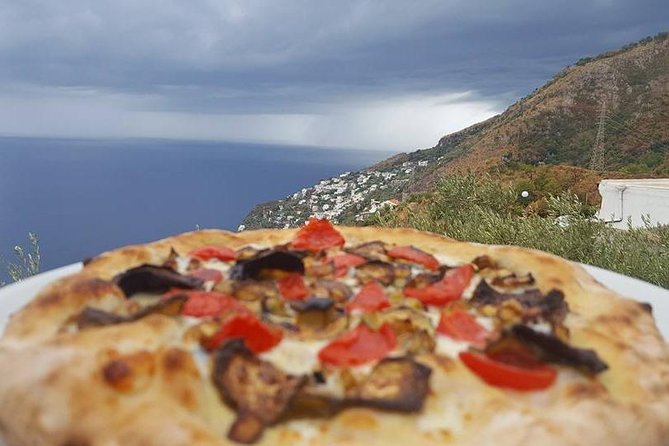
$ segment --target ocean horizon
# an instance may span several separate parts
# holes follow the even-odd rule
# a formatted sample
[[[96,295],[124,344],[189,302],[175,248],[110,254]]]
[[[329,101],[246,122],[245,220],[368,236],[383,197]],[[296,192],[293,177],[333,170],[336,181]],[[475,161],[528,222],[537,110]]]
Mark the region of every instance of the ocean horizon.
[[[43,271],[75,262],[107,250],[129,244],[147,242],[200,227],[236,230],[241,221],[256,204],[284,197],[327,178],[366,167],[391,156],[394,152],[248,143],[143,139],[85,139],[0,137],[0,258],[14,261],[14,245],[28,246],[28,231],[39,236]],[[3,267],[0,280],[8,280]]]

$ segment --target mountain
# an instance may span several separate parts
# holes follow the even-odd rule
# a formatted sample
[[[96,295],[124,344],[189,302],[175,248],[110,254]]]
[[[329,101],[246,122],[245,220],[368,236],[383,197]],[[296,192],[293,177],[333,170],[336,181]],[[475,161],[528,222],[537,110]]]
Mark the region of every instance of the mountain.
[[[462,171],[491,172],[509,178],[521,176],[530,168],[552,181],[556,175],[565,180],[562,186],[572,188],[581,186],[585,195],[596,197],[597,178],[631,174],[638,176],[669,175],[669,33],[661,33],[614,51],[582,59],[558,73],[551,81],[511,106],[501,114],[457,132],[445,136],[432,148],[397,155],[362,171],[323,180],[317,185],[280,200],[259,205],[243,220],[244,228],[295,226],[312,214],[323,215],[337,222],[350,223],[360,221],[383,206],[392,206],[408,194],[428,191],[440,177]]]

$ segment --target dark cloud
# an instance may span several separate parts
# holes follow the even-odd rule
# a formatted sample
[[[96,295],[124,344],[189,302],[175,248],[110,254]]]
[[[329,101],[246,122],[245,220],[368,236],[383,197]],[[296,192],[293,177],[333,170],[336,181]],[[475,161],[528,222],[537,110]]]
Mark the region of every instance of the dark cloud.
[[[133,111],[183,113],[256,114],[323,114],[366,100],[373,102],[392,97],[426,97],[465,91],[499,109],[550,79],[558,70],[580,58],[611,49],[667,29],[669,22],[669,8],[665,0],[567,0],[559,2],[542,0],[358,1],[318,2],[311,1],[111,0],[54,2],[45,0],[0,1],[0,80],[5,89],[20,91],[35,89],[86,89],[104,95],[128,95],[144,99],[132,102]]]

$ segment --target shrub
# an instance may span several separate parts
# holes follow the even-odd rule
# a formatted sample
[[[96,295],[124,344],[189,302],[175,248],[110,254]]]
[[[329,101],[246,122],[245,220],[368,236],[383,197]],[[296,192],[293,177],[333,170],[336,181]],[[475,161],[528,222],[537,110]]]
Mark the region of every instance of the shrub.
[[[594,217],[593,208],[586,205],[574,195],[567,193],[547,196],[541,213],[525,208],[513,186],[504,185],[488,176],[476,177],[470,176],[449,176],[440,181],[434,193],[419,206],[413,205],[411,212],[404,212],[401,206],[377,215],[373,223],[388,226],[408,226],[445,235],[452,238],[479,243],[517,245],[547,251],[571,260],[597,266],[641,279],[669,288],[669,225],[652,226],[646,221],[646,228],[630,228],[625,231],[613,229]]]
[[[14,247],[15,262],[10,262],[0,257],[0,262],[4,264],[10,278],[14,281],[19,281],[39,273],[41,259],[38,236],[30,231],[28,237],[30,244],[30,251],[28,252],[22,247],[18,245]],[[0,286],[5,285],[1,281]]]

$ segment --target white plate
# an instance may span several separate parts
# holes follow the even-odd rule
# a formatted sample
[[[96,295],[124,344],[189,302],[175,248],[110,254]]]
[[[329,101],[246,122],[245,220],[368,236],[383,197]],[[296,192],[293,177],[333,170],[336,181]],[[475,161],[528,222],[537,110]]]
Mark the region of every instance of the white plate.
[[[642,302],[650,303],[659,329],[665,339],[669,339],[669,291],[640,280],[621,275],[613,272],[589,265],[583,265],[597,280],[611,289],[623,295]],[[9,316],[20,309],[26,303],[45,285],[59,278],[78,271],[83,267],[80,262],[36,275],[23,281],[9,285],[0,289],[0,331],[3,331]]]

